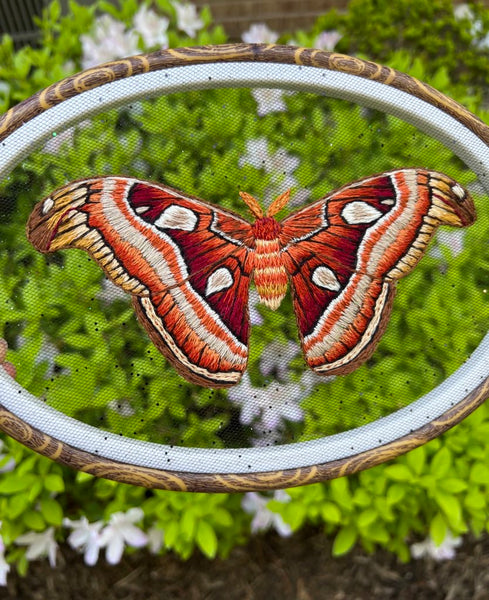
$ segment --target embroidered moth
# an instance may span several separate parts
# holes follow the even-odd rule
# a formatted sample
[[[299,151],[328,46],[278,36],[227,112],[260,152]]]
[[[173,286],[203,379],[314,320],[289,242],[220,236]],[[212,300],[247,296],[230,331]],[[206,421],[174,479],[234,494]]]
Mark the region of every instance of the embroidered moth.
[[[261,301],[273,310],[278,308],[290,283],[301,343],[306,362],[317,374],[347,374],[371,356],[388,322],[398,279],[409,273],[422,256],[438,225],[462,227],[472,224],[476,217],[474,204],[468,192],[454,180],[441,173],[419,169],[399,169],[353,182],[278,221],[274,217],[288,202],[289,192],[279,195],[265,213],[252,195],[240,193],[256,220],[252,224],[236,214],[162,185],[125,177],[100,177],[77,181],[61,187],[36,205],[28,221],[27,236],[36,249],[44,253],[71,247],[83,249],[98,262],[109,279],[131,295],[136,314],[155,345],[185,379],[208,387],[225,387],[237,384],[247,366],[249,334],[248,299],[250,285],[253,279]]]

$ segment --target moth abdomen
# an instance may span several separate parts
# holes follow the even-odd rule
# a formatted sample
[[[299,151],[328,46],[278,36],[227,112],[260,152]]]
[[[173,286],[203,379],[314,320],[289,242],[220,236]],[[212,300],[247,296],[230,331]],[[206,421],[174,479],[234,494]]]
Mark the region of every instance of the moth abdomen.
[[[280,243],[278,238],[269,240],[261,239],[256,239],[255,244],[254,277],[255,285],[260,298],[260,301],[273,310],[277,309],[281,303],[286,293],[288,285],[288,275],[283,260],[283,255],[280,251]]]

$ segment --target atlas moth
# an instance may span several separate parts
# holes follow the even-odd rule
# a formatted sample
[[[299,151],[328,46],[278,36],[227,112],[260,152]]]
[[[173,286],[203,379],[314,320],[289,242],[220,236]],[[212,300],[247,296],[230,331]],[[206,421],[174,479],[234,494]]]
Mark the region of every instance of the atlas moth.
[[[80,180],[61,187],[37,204],[28,221],[27,234],[35,248],[45,253],[71,247],[83,249],[98,263],[112,282],[131,294],[136,314],[154,344],[186,380],[209,387],[230,387],[240,380],[247,366],[249,333],[248,294],[253,279],[261,302],[275,311],[279,307],[290,283],[301,344],[307,365],[320,375],[347,374],[371,356],[389,319],[397,281],[410,272],[422,256],[438,225],[463,227],[474,223],[476,216],[473,200],[463,186],[442,173],[420,169],[401,169],[375,175],[347,185],[278,221],[274,217],[289,201],[289,191],[276,198],[265,213],[252,195],[239,193],[255,218],[253,224],[232,212],[160,184],[127,177],[111,176]]]

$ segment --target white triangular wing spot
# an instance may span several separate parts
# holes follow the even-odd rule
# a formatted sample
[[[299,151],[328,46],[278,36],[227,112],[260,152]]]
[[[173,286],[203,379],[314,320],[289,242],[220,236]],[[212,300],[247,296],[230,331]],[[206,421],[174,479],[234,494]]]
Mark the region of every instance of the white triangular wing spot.
[[[145,212],[150,209],[150,206],[139,206],[135,208],[135,212],[138,214],[141,214]]]
[[[380,211],[366,202],[362,201],[354,201],[345,205],[342,211],[341,216],[345,222],[352,225],[369,223],[379,219],[383,215]]]
[[[318,266],[314,271],[312,275],[312,279],[313,283],[320,287],[333,291],[339,291],[341,288],[340,282],[338,280],[334,272],[329,268],[325,266]]]
[[[222,267],[213,272],[210,276],[207,282],[205,292],[206,297],[216,292],[221,291],[230,287],[234,283],[233,277],[228,268]]]
[[[187,208],[175,205],[171,205],[164,210],[155,222],[154,225],[159,228],[178,229],[188,231],[192,231],[197,227],[198,218],[196,214],[191,210]]]

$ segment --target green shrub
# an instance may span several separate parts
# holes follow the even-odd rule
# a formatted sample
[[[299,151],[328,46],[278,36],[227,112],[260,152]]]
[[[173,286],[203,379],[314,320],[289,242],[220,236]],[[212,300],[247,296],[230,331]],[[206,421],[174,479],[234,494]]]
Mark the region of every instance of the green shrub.
[[[468,9],[456,15],[453,0],[398,0],[394,2],[383,0],[351,0],[348,5],[348,11],[344,14],[333,11],[319,18],[313,30],[313,35],[329,29],[337,29],[343,36],[336,48],[340,52],[365,55],[371,60],[389,64],[392,53],[401,50],[407,53],[414,59],[422,61],[428,75],[432,75],[439,69],[445,69],[454,83],[460,83],[480,92],[488,85],[489,41],[489,14],[482,2],[475,0],[467,3]]]

